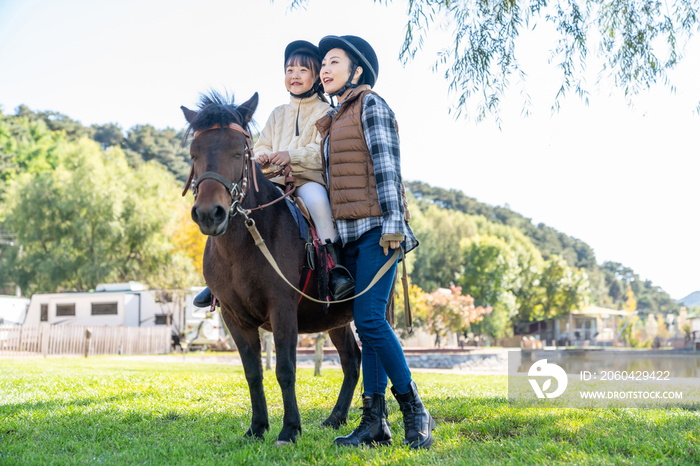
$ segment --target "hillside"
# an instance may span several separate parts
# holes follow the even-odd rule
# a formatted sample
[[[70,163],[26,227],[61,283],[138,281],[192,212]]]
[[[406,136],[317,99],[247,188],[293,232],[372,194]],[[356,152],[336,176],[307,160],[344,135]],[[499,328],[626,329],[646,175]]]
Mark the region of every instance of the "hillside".
[[[690,308],[696,306],[700,307],[700,291],[696,291],[683,298],[676,301],[678,303]]]
[[[643,314],[661,312],[679,312],[679,306],[668,294],[648,280],[643,280],[631,269],[619,263],[606,261],[602,264],[597,263],[593,249],[583,241],[572,237],[542,223],[534,225],[530,219],[505,207],[487,205],[465,195],[462,191],[453,189],[449,190],[431,186],[421,181],[407,181],[406,186],[419,201],[426,204],[434,204],[445,209],[458,211],[471,215],[484,216],[488,221],[514,227],[521,231],[539,250],[545,260],[555,254],[564,258],[569,265],[587,271],[591,286],[591,300],[594,304],[611,307],[621,307],[625,302],[627,290],[631,288],[634,293],[639,311]]]

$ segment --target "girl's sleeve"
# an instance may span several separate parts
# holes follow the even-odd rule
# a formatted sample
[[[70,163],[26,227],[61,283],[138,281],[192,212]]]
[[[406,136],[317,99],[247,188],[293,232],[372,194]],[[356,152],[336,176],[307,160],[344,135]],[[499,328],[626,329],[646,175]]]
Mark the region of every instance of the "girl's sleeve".
[[[275,112],[273,111],[270,115],[254,147],[254,152],[256,157],[261,154],[265,154],[270,155],[272,152],[272,139],[274,134],[275,120]]]
[[[322,170],[321,151],[321,136],[314,124],[311,125],[312,137],[312,142],[303,147],[288,150],[291,161],[291,165],[299,166],[307,170]]]

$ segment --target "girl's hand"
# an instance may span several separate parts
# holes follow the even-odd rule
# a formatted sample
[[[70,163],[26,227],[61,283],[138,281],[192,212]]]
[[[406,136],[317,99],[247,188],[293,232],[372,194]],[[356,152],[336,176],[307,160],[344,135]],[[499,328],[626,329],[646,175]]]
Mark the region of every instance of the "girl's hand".
[[[288,151],[280,151],[269,155],[269,162],[275,165],[282,166],[288,165],[291,161],[291,159]]]
[[[255,157],[256,162],[260,164],[260,165],[264,165],[269,162],[269,158],[268,154],[262,153],[260,154],[256,154],[256,159]]]

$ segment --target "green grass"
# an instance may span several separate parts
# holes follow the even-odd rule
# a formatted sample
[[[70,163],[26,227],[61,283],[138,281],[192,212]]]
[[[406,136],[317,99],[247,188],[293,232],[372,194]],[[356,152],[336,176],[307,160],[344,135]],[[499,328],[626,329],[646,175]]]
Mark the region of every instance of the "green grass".
[[[358,390],[348,425],[337,432],[320,426],[334,404],[342,379],[341,371],[325,369],[323,378],[314,378],[311,369],[298,370],[297,391],[304,431],[296,445],[277,449],[274,439],[280,430],[282,414],[281,394],[272,371],[265,374],[271,429],[264,441],[247,440],[242,437],[250,422],[248,390],[241,367],[205,364],[152,363],[102,358],[69,358],[13,361],[0,359],[0,464],[288,464],[623,464],[700,464],[700,413],[677,409],[655,410],[619,409],[595,410],[516,408],[506,402],[506,376],[465,376],[414,373],[424,401],[437,421],[436,440],[431,451],[412,452],[402,446],[403,426],[396,402],[389,395],[389,409],[395,446],[384,448],[341,449],[331,445],[335,435],[346,435],[357,425],[360,414]]]

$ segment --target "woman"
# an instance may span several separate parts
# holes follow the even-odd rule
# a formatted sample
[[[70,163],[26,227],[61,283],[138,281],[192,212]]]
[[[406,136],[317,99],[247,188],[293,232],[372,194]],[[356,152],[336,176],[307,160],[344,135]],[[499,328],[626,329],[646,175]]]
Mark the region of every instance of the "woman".
[[[356,36],[327,36],[320,41],[319,48],[322,57],[321,78],[325,93],[338,99],[338,106],[316,123],[324,142],[324,173],[334,220],[343,245],[344,264],[355,277],[356,289],[363,290],[387,260],[389,250],[404,246],[406,253],[419,245],[407,222],[408,214],[403,203],[398,132],[393,112],[384,100],[371,90],[377,80],[379,69],[376,53],[366,41]],[[434,421],[420,399],[398,339],[384,316],[396,269],[395,264],[369,292],[354,300],[354,320],[362,343],[363,397],[363,415],[359,426],[348,436],[334,439],[337,445],[390,444],[392,440],[386,417],[385,391],[388,377],[392,380],[392,392],[397,400],[404,418],[405,443],[412,448],[429,448],[433,441]]]

